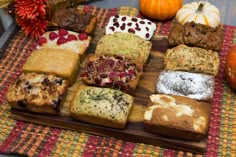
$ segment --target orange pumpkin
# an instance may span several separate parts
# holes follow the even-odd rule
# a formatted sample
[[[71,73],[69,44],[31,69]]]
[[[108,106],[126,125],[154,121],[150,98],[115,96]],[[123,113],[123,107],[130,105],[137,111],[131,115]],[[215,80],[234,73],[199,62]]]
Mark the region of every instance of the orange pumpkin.
[[[182,0],[140,0],[139,3],[140,10],[142,13],[144,15],[148,17],[153,19],[164,20],[170,19],[174,17],[176,13],[180,8],[182,5]]]
[[[228,53],[226,59],[225,72],[226,70],[226,77],[231,86],[235,89],[236,89],[236,45],[234,45],[230,51]]]

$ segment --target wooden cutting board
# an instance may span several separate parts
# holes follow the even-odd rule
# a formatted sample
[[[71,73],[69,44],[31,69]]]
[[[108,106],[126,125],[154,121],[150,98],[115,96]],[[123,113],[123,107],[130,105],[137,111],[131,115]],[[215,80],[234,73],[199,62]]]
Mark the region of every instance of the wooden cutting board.
[[[206,150],[207,142],[206,138],[198,142],[188,141],[165,137],[149,133],[144,131],[143,118],[143,114],[147,104],[149,100],[149,96],[155,92],[155,85],[158,74],[163,68],[163,57],[168,46],[166,38],[158,37],[153,39],[153,45],[151,53],[147,62],[144,68],[144,72],[141,78],[134,94],[135,100],[129,116],[127,125],[126,125],[125,129],[114,129],[106,127],[99,126],[79,121],[74,119],[69,116],[68,108],[70,104],[72,98],[78,87],[81,83],[80,79],[78,76],[76,83],[68,89],[68,94],[66,100],[63,105],[61,111],[61,115],[54,115],[40,114],[23,111],[15,109],[12,109],[12,115],[15,119],[24,121],[56,127],[60,128],[80,131],[89,133],[97,135],[108,136],[114,137],[126,141],[143,143],[155,145],[172,149],[180,150],[203,154]],[[97,29],[92,43],[90,49],[89,47],[88,53],[94,53],[97,42],[104,33],[102,29],[101,30]],[[80,68],[83,69],[83,63]]]

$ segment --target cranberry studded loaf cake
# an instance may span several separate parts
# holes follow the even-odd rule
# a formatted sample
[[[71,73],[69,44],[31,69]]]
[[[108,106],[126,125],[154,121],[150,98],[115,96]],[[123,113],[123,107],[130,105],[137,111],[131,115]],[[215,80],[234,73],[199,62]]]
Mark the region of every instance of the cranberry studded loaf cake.
[[[103,87],[107,87],[117,89],[119,89],[127,93],[131,94],[134,92],[137,85],[139,81],[139,79],[142,73],[143,69],[142,63],[139,62],[135,62],[118,55],[91,55],[86,61],[85,66],[85,70],[82,72],[81,77],[84,83],[88,85],[93,85]]]
[[[70,110],[72,117],[82,121],[91,123],[104,126],[115,128],[124,128],[126,124],[128,116],[129,113],[133,103],[133,97],[120,91],[121,90],[116,90],[108,88],[103,88],[84,86],[80,86],[72,101]]]
[[[55,114],[59,113],[61,103],[62,103],[66,95],[68,85],[67,81],[61,78],[57,77],[53,75],[48,75],[32,73],[27,73],[19,76],[19,78],[9,87],[6,98],[10,105],[14,108],[20,109],[23,110],[28,110],[34,112],[42,113]]]
[[[132,33],[139,36],[144,39],[146,40],[150,40],[152,37],[156,29],[156,24],[150,21],[150,20],[133,17],[118,15],[114,15],[116,16],[111,16],[108,23],[106,27],[106,34],[112,34],[116,32]]]
[[[27,60],[22,69],[25,73],[29,72],[42,73],[49,74],[53,74],[59,77],[61,77],[67,80],[68,80],[70,85],[74,83],[77,76],[78,71],[79,67],[79,55],[76,54],[69,51],[64,50],[60,49],[51,49],[46,48],[38,50],[34,50]]]
[[[121,55],[129,59],[138,60],[145,64],[149,56],[152,44],[151,42],[144,39],[136,35],[129,33],[123,33],[117,32],[117,33],[106,35],[103,36],[99,41],[97,45],[95,53],[99,55],[105,54],[114,55]]]
[[[205,102],[200,102],[194,99],[186,98],[188,97],[177,96],[165,95],[155,94],[150,96],[151,104],[146,110],[144,114],[144,120],[145,130],[149,132],[155,133],[160,135],[172,137],[182,139],[198,141],[202,139],[207,133],[209,124],[210,108],[210,104]]]
[[[166,54],[164,58],[164,69],[167,70],[174,70],[185,71],[201,73],[211,74],[216,76],[218,72],[220,60],[217,52],[196,47],[189,47],[185,45],[182,44],[178,46],[171,49],[168,49]]]
[[[168,37],[168,42],[170,46],[175,46],[181,44],[185,44],[189,46],[192,46],[199,47],[215,51],[220,51],[223,43],[223,36],[224,38],[223,30],[219,27],[213,28],[209,26],[192,22],[188,22],[183,25],[176,23],[172,29],[171,30]]]
[[[39,49],[48,48],[56,49],[60,49],[70,51],[78,54],[81,55],[85,54],[86,51],[89,46],[91,39],[91,37],[84,33],[78,33],[70,31],[63,29],[58,29],[60,30],[53,31],[49,31],[44,34],[39,38],[37,47],[35,48]]]
[[[51,21],[51,25],[55,27],[53,28],[62,28],[76,32],[90,34],[90,35],[93,34],[94,31],[96,26],[96,20],[97,22],[96,16],[90,14],[79,10],[75,8],[69,8],[65,9],[58,9],[53,15]]]
[[[174,95],[184,96],[195,99],[205,101],[211,101],[213,97],[215,76],[211,75],[204,74],[176,71],[161,71],[159,75],[157,80],[156,87],[156,92],[158,93]]]

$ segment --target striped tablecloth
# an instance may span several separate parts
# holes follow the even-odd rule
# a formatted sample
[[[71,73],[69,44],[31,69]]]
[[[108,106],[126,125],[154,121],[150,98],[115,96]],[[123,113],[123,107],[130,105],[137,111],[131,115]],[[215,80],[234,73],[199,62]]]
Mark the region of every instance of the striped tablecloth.
[[[46,126],[33,124],[14,120],[11,116],[10,108],[5,101],[6,92],[9,86],[17,77],[21,73],[20,69],[32,51],[31,46],[34,41],[28,37],[24,36],[22,32],[18,31],[10,41],[0,60],[0,153],[7,154],[17,154],[29,156],[67,156],[84,156],[88,157],[93,156],[175,156],[205,156],[203,155],[198,155],[187,152],[171,150],[147,144],[127,142],[110,137],[104,137],[92,135],[76,131],[65,130]],[[236,129],[235,125],[236,121],[236,91],[233,91],[229,86],[225,78],[224,70],[225,58],[227,53],[233,44],[236,43],[236,26],[223,26],[225,32],[223,48],[220,52],[220,59],[221,61],[219,74],[216,79],[214,98],[212,105],[212,109],[206,156],[227,156],[236,155]],[[104,28],[108,19],[111,15],[120,14],[134,16],[140,16],[138,9],[125,7],[110,9],[105,9],[88,6],[79,6],[80,9],[87,11],[97,16],[98,20],[98,27]],[[167,36],[172,26],[173,21],[166,21],[164,22],[157,22],[157,28],[156,35]]]

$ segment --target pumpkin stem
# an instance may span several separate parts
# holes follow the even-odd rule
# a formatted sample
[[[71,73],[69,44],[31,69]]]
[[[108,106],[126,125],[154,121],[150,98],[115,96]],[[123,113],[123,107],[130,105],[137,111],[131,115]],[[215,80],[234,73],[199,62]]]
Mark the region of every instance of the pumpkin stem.
[[[197,10],[195,11],[198,12],[202,12],[203,8],[205,4],[204,2],[200,2],[200,3]]]

